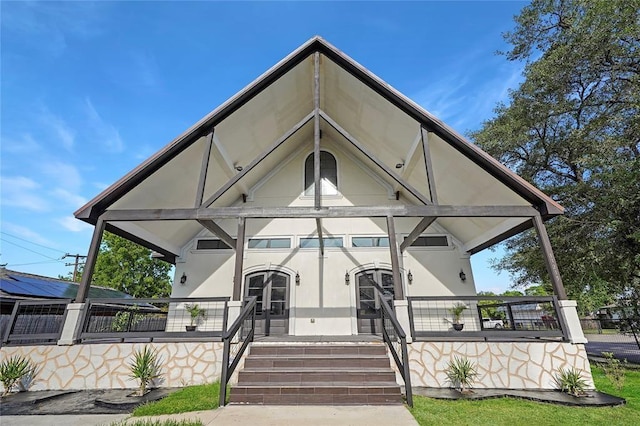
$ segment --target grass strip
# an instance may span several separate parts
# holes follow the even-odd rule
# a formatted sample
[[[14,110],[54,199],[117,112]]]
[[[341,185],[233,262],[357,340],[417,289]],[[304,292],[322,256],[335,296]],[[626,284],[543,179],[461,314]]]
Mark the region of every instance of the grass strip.
[[[177,391],[158,401],[147,403],[136,408],[133,413],[133,417],[158,415],[167,414],[174,414],[193,411],[212,410],[218,407],[220,384],[217,382],[211,384],[199,385],[186,387],[181,390]]]

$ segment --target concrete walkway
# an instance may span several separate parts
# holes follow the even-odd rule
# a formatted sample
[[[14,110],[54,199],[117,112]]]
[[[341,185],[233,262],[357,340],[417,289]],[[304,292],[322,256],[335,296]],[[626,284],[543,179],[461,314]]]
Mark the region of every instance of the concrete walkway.
[[[392,425],[405,426],[417,426],[418,424],[406,407],[400,405],[384,406],[289,406],[229,405],[215,410],[186,413],[175,415],[168,415],[149,417],[139,417],[135,419],[177,419],[200,419],[205,426],[210,425],[220,426],[235,425],[286,426],[302,425],[309,426],[323,425],[340,426],[387,426]]]
[[[181,414],[131,418],[128,414],[106,415],[68,415],[4,416],[0,417],[0,425],[5,426],[48,426],[53,425],[76,426],[93,426],[108,425],[128,418],[128,424],[137,420],[194,419],[199,419],[204,426],[211,425],[219,426],[234,425],[286,426],[304,425],[309,426],[329,425],[334,426],[387,426],[392,425],[405,426],[417,426],[417,423],[406,407],[398,405],[388,406],[253,406],[231,405],[214,410],[185,413]]]

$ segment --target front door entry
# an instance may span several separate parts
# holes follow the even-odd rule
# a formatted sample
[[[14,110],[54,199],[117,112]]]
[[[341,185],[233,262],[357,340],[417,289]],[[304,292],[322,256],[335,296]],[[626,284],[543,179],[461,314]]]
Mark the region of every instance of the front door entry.
[[[377,291],[374,282],[378,284],[384,291],[385,295],[389,298],[393,299],[394,292],[393,277],[392,271],[386,270],[377,269],[360,272],[356,276],[357,314],[358,334],[376,334],[381,333],[380,307],[380,303],[376,295]]]
[[[256,334],[268,336],[271,335],[281,335],[288,334],[289,306],[289,275],[276,271],[264,271],[247,275],[245,279],[245,296],[249,297],[253,296],[257,296],[256,313]]]

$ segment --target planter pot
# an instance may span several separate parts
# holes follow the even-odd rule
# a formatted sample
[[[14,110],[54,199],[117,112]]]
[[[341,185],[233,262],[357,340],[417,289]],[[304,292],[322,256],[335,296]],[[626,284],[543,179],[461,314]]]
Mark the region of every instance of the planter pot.
[[[455,323],[453,325],[454,330],[459,331],[461,331],[463,329],[464,325],[465,324],[461,324]]]
[[[192,332],[196,330],[196,326],[194,325],[188,325],[186,326],[185,327],[187,332]]]

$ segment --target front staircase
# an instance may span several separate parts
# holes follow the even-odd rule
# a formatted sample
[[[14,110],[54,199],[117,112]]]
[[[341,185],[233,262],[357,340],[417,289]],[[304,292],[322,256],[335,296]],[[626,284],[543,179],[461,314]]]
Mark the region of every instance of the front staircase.
[[[395,372],[391,368],[385,345],[381,343],[335,344],[324,343],[296,344],[267,344],[253,343],[245,360],[244,368],[239,372],[238,382],[231,390],[229,403],[235,404],[308,405],[316,404],[337,405],[386,405],[403,403],[400,387],[396,382]]]

